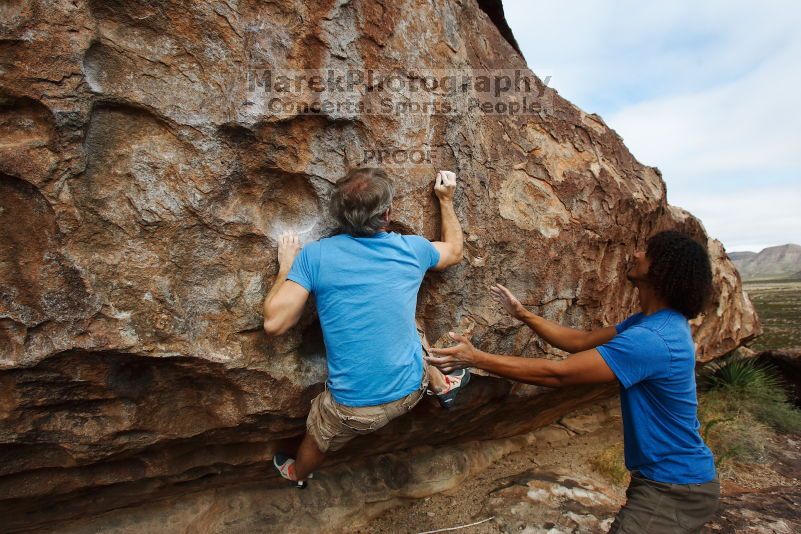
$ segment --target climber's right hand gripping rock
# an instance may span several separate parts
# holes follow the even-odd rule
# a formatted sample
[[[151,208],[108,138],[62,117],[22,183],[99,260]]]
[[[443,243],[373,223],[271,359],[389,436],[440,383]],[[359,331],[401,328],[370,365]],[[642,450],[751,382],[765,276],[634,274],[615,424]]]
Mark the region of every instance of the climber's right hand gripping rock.
[[[436,174],[434,191],[441,203],[442,202],[452,202],[456,188],[456,173],[449,171],[440,171]]]

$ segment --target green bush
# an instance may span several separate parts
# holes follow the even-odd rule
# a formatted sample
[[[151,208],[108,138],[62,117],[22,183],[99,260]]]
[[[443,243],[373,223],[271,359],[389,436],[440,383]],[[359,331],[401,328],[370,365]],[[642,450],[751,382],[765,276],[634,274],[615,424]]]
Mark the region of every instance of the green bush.
[[[723,470],[732,462],[742,462],[761,463],[767,459],[765,446],[772,432],[770,428],[759,420],[748,410],[744,408],[740,400],[724,391],[712,390],[703,394],[699,401],[699,417],[703,439],[714,452],[717,465]]]
[[[700,371],[698,377],[699,395],[699,418],[703,438],[714,452],[719,469],[723,472],[733,468],[733,463],[761,463],[767,459],[766,448],[773,433],[793,433],[801,431],[801,412],[791,404],[784,384],[776,370],[756,360],[734,356],[708,365]]]
[[[786,387],[775,368],[764,364],[752,358],[731,357],[718,362],[714,362],[705,367],[699,374],[698,388],[716,404],[715,410],[724,410],[728,417],[737,416],[742,417],[741,412],[748,412],[753,418],[780,433],[793,433],[801,431],[801,412],[791,404]]]
[[[776,373],[770,368],[761,364],[753,358],[737,357],[730,357],[720,361],[716,361],[709,364],[700,371],[699,389],[706,391],[711,390],[736,390],[743,394],[760,397],[771,394],[782,386],[781,381]]]
[[[801,410],[796,408],[788,402],[776,402],[772,403],[758,404],[751,408],[756,417],[770,425],[776,431],[784,434],[797,433],[801,432]]]

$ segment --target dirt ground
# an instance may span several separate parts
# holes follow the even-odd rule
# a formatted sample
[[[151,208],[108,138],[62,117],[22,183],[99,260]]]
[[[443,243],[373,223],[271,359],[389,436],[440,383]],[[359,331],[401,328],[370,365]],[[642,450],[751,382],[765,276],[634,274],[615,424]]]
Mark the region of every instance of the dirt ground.
[[[468,524],[485,519],[491,515],[483,511],[490,494],[506,485],[508,479],[534,469],[544,471],[560,469],[605,480],[591,465],[590,460],[615,443],[622,441],[622,427],[619,419],[615,419],[600,429],[587,434],[574,436],[552,444],[537,444],[506,456],[481,473],[471,478],[455,490],[408,503],[387,512],[356,532],[367,534],[391,533],[416,533]],[[496,524],[487,523],[459,530],[472,534],[479,532],[500,532]],[[626,488],[609,483],[610,488],[622,502]]]
[[[473,476],[453,490],[422,499],[407,501],[404,505],[391,509],[353,532],[365,534],[392,533],[418,533],[449,529],[483,521],[477,525],[459,528],[455,532],[475,533],[522,532],[598,532],[609,525],[616,509],[624,502],[626,479],[615,483],[607,474],[599,472],[593,465],[593,459],[622,441],[622,429],[619,416],[596,423],[595,429],[546,443],[541,441],[504,457],[482,472]],[[774,445],[777,452],[768,463],[759,465],[738,465],[721,473],[723,497],[717,519],[706,527],[706,532],[715,533],[788,533],[801,532],[801,507],[801,437],[797,436],[781,436]],[[592,522],[577,520],[569,524],[532,524],[522,508],[527,502],[526,492],[520,493],[519,502],[508,499],[508,487],[515,481],[527,489],[533,487],[531,480],[553,472],[568,473],[575,480],[591,481],[608,499],[604,509],[591,508]],[[562,502],[559,514],[575,515],[586,502]],[[497,496],[505,492],[506,500],[500,502]]]

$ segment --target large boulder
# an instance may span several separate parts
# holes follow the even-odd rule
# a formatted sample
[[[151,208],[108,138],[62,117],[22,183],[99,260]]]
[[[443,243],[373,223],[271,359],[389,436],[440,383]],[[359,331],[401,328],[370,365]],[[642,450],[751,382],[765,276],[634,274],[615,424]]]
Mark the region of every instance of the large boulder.
[[[636,294],[624,277],[628,256],[659,229],[678,228],[707,243],[714,260],[716,295],[704,317],[694,323],[701,362],[723,355],[759,333],[758,319],[721,244],[708,238],[698,219],[669,205],[659,170],[640,164],[602,119],[576,108],[528,71],[524,60],[474,0],[435,2],[250,1],[193,3],[144,0],[15,1],[5,2],[0,37],[0,422],[0,512],[8,528],[139,502],[190,488],[193,480],[229,484],[269,472],[267,462],[282,440],[300,437],[311,398],[323,388],[325,364],[321,333],[311,305],[298,326],[281,338],[267,338],[262,329],[261,302],[276,272],[276,235],[291,227],[310,240],[332,230],[325,208],[333,183],[350,167],[366,162],[385,165],[399,184],[394,213],[397,230],[439,237],[438,206],[431,189],[436,168],[453,169],[461,177],[456,206],[466,237],[466,260],[444,273],[429,275],[420,293],[418,313],[431,340],[454,328],[470,328],[479,347],[503,353],[564,358],[498,309],[486,290],[496,280],[505,284],[538,313],[577,328],[614,324],[636,309]],[[308,114],[271,107],[265,73],[348,71],[400,72],[402,81],[419,79],[421,71],[482,74],[516,70],[531,79],[538,110],[512,114],[462,108],[458,114],[409,109],[399,113],[347,109]],[[359,440],[331,461],[418,445],[513,435],[549,423],[577,406],[615,390],[609,387],[551,390],[477,376],[454,413],[445,413],[426,403],[377,434]],[[327,98],[379,105],[387,87],[378,82],[349,92],[328,91]],[[481,91],[469,84],[457,95],[422,93],[428,99],[464,103]],[[282,95],[292,104],[311,104],[321,94],[302,89]],[[389,95],[398,102],[417,98],[409,92]],[[521,99],[510,92],[493,101]]]

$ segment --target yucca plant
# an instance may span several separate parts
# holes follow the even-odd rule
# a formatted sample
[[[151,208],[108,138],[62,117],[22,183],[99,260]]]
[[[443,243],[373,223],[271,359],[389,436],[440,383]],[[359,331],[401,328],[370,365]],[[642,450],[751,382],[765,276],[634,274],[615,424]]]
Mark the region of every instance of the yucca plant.
[[[774,367],[761,362],[755,359],[735,356],[719,361],[712,362],[700,371],[698,387],[703,391],[716,390],[737,390],[750,396],[774,398],[778,392],[783,398],[787,396],[784,390],[784,384]]]
[[[710,400],[715,399],[717,403],[726,406],[726,417],[734,417],[738,412],[747,411],[760,421],[779,432],[801,432],[801,410],[796,409],[790,402],[786,386],[775,367],[755,359],[735,356],[708,364],[698,374],[698,387]]]

